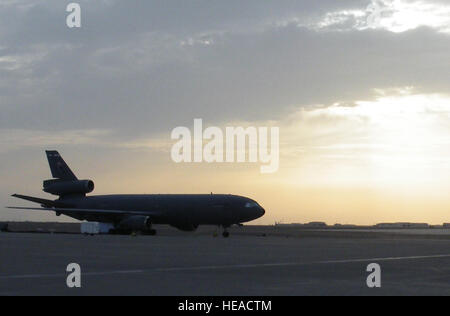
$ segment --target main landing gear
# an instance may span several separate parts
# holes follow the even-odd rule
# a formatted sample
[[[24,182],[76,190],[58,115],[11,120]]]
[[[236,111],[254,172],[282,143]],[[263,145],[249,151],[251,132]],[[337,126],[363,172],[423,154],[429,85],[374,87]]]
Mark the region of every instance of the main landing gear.
[[[223,228],[222,236],[225,238],[227,238],[231,235],[230,234],[227,229],[228,229],[229,226],[222,226]]]
[[[153,236],[157,234],[155,233],[157,233],[155,229],[150,229],[143,232],[144,235],[149,235]]]
[[[114,235],[131,235],[135,236],[139,234],[152,236],[157,234],[155,233],[157,233],[155,229],[151,229],[142,231],[138,231],[119,229],[110,229],[109,232],[109,234]]]

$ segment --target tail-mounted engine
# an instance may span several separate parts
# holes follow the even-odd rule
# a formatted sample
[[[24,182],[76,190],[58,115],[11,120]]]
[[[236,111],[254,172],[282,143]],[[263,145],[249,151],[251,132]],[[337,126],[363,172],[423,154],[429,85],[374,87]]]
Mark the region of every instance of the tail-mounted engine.
[[[92,192],[94,189],[94,182],[91,180],[69,180],[53,179],[51,180],[45,180],[43,183],[43,191],[51,194],[60,196],[78,194],[84,194]]]

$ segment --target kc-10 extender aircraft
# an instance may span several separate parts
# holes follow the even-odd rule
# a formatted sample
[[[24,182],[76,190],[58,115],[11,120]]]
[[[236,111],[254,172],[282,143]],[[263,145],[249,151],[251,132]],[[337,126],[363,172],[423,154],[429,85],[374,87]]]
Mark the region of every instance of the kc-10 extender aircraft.
[[[239,224],[256,219],[264,215],[265,211],[256,201],[242,196],[218,194],[161,194],[139,195],[109,195],[85,196],[94,190],[94,184],[92,180],[78,180],[57,151],[46,151],[47,156],[53,179],[43,181],[43,191],[58,196],[57,200],[51,200],[17,194],[11,195],[14,197],[41,204],[42,208],[20,207],[8,207],[14,209],[54,211],[58,216],[62,214],[80,220],[114,223],[114,228],[109,232],[125,234],[140,230],[144,233],[153,235],[157,232],[152,228],[152,224],[167,224],[184,231],[193,231],[200,225],[215,225],[223,228],[223,236],[228,238],[229,234],[227,228],[234,224]]]

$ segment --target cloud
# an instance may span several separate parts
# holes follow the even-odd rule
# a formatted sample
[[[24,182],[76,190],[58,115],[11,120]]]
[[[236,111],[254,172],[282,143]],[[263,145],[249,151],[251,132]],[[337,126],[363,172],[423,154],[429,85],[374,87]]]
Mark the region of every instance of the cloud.
[[[76,145],[99,144],[104,143],[104,138],[110,134],[110,131],[106,130],[66,130],[58,133],[23,129],[0,129],[0,152],[6,152],[17,149],[27,147],[45,148],[70,144],[72,145]]]
[[[423,26],[429,27],[441,32],[450,33],[450,4],[438,1],[408,0],[372,0],[370,4],[364,9],[350,10],[344,10],[329,12],[319,21],[307,26],[317,29],[348,31],[349,30],[381,29],[393,32],[403,32]]]
[[[324,181],[325,185],[336,181],[342,186],[346,179],[357,181],[360,185],[379,184],[386,186],[394,186],[405,183],[419,185],[428,190],[427,185],[434,188],[430,183],[448,182],[442,174],[436,174],[436,170],[449,170],[448,158],[450,151],[450,94],[418,94],[412,89],[399,89],[397,94],[383,91],[376,100],[358,101],[352,106],[343,106],[337,103],[330,106],[301,109],[287,120],[279,124],[284,127],[283,131],[285,148],[280,149],[288,165],[283,165],[285,170],[301,168],[305,180],[309,174],[314,181]],[[338,177],[324,176],[328,171],[330,175],[341,169],[354,171]],[[307,168],[308,164],[314,164],[314,168]]]
[[[287,113],[293,105],[328,104],[338,101],[350,103],[357,99],[374,97],[373,88],[412,85],[426,92],[445,91],[449,85],[447,68],[450,46],[447,35],[428,28],[420,28],[397,34],[380,30],[333,32],[316,30],[291,24],[279,25],[262,22],[263,28],[226,27],[225,20],[217,29],[200,28],[196,20],[184,30],[163,29],[163,25],[135,30],[119,29],[114,39],[116,28],[102,29],[105,33],[86,28],[84,35],[70,32],[64,27],[44,29],[50,32],[66,34],[59,39],[57,34],[37,34],[29,44],[17,43],[4,48],[0,68],[0,88],[2,92],[0,122],[3,127],[41,130],[110,129],[120,130],[123,137],[140,137],[146,134],[167,132],[176,126],[189,123],[193,117],[202,117],[213,122],[240,119],[278,119]],[[116,14],[121,17],[117,23],[123,25],[125,17],[111,4],[104,10],[113,18]],[[25,31],[12,29],[12,34]],[[17,36],[18,41],[23,41],[22,36]]]

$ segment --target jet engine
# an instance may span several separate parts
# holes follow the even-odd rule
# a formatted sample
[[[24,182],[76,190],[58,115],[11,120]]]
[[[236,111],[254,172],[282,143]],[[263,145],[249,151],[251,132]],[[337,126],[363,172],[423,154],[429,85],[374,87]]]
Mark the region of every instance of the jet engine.
[[[198,225],[199,224],[185,223],[179,223],[175,224],[172,224],[170,225],[182,231],[195,231],[197,229]]]
[[[54,179],[50,180],[43,181],[43,191],[55,195],[61,196],[65,195],[78,194],[84,194],[92,192],[94,189],[94,182],[91,180],[67,180]]]
[[[118,227],[123,230],[140,231],[146,231],[151,229],[152,224],[149,217],[147,216],[143,216],[137,215],[135,216],[131,216],[126,218],[119,223]]]

